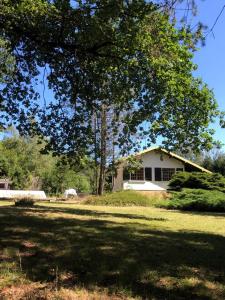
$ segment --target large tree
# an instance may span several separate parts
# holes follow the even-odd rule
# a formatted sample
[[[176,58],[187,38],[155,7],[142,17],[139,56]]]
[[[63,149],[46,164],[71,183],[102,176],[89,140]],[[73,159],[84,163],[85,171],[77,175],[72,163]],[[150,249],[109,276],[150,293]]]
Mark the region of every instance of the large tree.
[[[194,78],[192,74],[196,67],[192,62],[193,52],[196,48],[196,43],[202,36],[199,28],[193,33],[187,25],[178,27],[170,14],[176,1],[146,1],[142,0],[124,1],[104,0],[100,1],[36,0],[22,0],[18,1],[2,0],[0,10],[0,23],[4,37],[10,41],[16,64],[15,79],[6,85],[1,92],[5,111],[16,120],[18,129],[23,132],[37,132],[42,136],[47,137],[47,149],[70,156],[75,154],[77,161],[85,155],[95,156],[96,166],[99,166],[99,175],[98,193],[103,193],[106,168],[110,158],[115,159],[115,149],[118,154],[125,154],[138,145],[136,137],[147,139],[147,145],[156,142],[158,136],[163,138],[162,144],[169,149],[184,149],[188,147],[195,149],[210,147],[212,141],[211,132],[207,129],[210,122],[217,114],[217,107],[212,93],[200,79]],[[39,96],[35,88],[36,81],[40,80],[40,75],[43,82],[48,84],[49,88],[54,91],[55,100],[40,104]],[[107,148],[110,143],[113,147],[112,152]]]
[[[13,55],[11,54],[11,50],[9,46],[9,44],[4,38],[0,37],[0,84],[2,87],[9,82],[10,79],[12,79],[15,63]],[[1,103],[3,99],[0,98]]]

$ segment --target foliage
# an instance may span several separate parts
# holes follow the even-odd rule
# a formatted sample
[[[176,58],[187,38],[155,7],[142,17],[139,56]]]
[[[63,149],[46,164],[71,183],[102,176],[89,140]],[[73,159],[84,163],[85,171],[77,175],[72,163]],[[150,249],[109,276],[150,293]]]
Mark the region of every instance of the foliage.
[[[216,173],[208,174],[210,173],[198,172],[177,172],[179,173],[175,174],[169,183],[169,186],[172,188],[180,187],[181,188],[188,188],[199,189],[216,190],[220,191],[225,192],[225,178],[220,174]]]
[[[179,151],[177,151],[180,155],[198,164],[211,171],[215,173],[219,173],[225,176],[225,154],[221,147],[223,146],[220,142],[216,142],[212,149],[209,151],[202,151],[198,153],[194,153],[193,151],[187,149],[187,153],[179,153]]]
[[[62,159],[62,157],[54,157],[50,154],[45,154],[39,153],[43,147],[43,144],[39,144],[37,139],[28,137],[24,138],[15,133],[9,132],[0,143],[0,150],[1,154],[0,159],[0,177],[9,177],[12,181],[11,187],[14,189],[43,189],[50,194],[59,194],[63,193],[65,189],[73,187],[78,189],[78,191],[85,192],[90,192],[91,188],[91,178],[92,174],[88,163],[85,161],[82,166],[76,167],[69,164],[69,162]]]
[[[152,198],[152,199],[149,197],[140,193],[133,191],[119,191],[121,192],[116,192],[110,193],[100,196],[89,196],[87,200],[83,203],[93,205],[99,205],[118,206],[153,206],[153,203],[157,202],[158,199]]]
[[[31,188],[37,189],[41,187],[41,179],[43,175],[44,170],[53,168],[51,167],[55,162],[51,155],[45,156],[40,154],[41,146],[37,144],[37,140],[34,138],[22,138],[16,133],[9,132],[7,137],[6,135],[0,143],[0,149],[1,153],[0,162],[0,177],[9,177],[12,181],[12,188],[16,189]]]
[[[0,84],[3,84],[8,82],[13,74],[15,65],[15,61],[13,56],[11,55],[10,50],[9,44],[3,39],[0,36]],[[0,96],[0,100],[2,100],[1,97],[1,93]]]
[[[192,189],[185,189],[181,192],[174,192],[170,200],[165,203],[161,203],[156,206],[163,207],[169,209],[175,209],[193,211],[197,211],[220,212],[225,212],[225,193],[215,190]]]
[[[127,172],[131,173],[132,174],[136,171],[142,167],[142,161],[140,159],[133,155],[131,155],[127,158],[126,162],[126,166]]]
[[[67,166],[57,165],[53,168],[53,169],[44,173],[43,178],[43,183],[42,187],[48,194],[52,194],[57,195],[62,194],[65,190],[69,188],[73,188],[77,190],[79,192],[90,192],[91,190],[90,181],[87,176],[81,173],[76,172]]]
[[[162,137],[163,145],[169,149],[176,148],[210,148],[212,143],[212,131],[207,128],[209,124],[219,113],[212,91],[198,78],[192,76],[196,67],[192,60],[197,41],[202,37],[201,30],[191,31],[189,26],[176,26],[175,21],[171,22],[169,11],[173,1],[164,1],[162,6],[154,1],[91,1],[71,1],[23,0],[19,1],[3,0],[0,6],[0,24],[3,35],[11,42],[11,51],[16,55],[16,77],[2,89],[4,109],[13,119],[21,132],[36,133],[46,138],[46,149],[57,153],[69,155],[73,153],[77,161],[84,156],[96,156],[96,166],[100,165],[100,175],[101,187],[99,191],[103,191],[107,161],[111,158],[106,142],[111,142],[118,154],[128,153],[133,147],[137,150],[141,138],[145,137],[148,145],[155,143],[158,137]],[[54,102],[47,99],[45,107],[39,105],[40,92],[35,87],[40,78],[54,92]],[[147,124],[145,130],[143,124]]]
[[[15,206],[24,207],[33,207],[35,202],[33,199],[25,198],[21,198],[23,199],[19,199],[15,201]]]
[[[225,153],[221,151],[217,151],[217,152],[207,154],[204,158],[202,162],[202,166],[212,171],[212,172],[216,172],[222,174],[224,177],[225,175]]]

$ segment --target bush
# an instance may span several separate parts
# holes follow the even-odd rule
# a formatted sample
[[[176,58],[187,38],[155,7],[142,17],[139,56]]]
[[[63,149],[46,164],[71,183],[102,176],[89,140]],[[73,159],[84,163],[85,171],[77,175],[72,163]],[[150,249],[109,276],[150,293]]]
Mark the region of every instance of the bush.
[[[35,202],[33,199],[29,199],[23,198],[24,199],[19,199],[15,201],[15,206],[24,207],[33,207]]]
[[[181,192],[173,192],[171,198],[167,202],[156,205],[159,207],[163,207],[167,209],[175,209],[191,211],[197,211],[220,212],[225,212],[225,194],[222,192],[214,190],[191,189],[185,189]]]
[[[94,205],[99,205],[118,206],[152,206],[156,203],[157,203],[161,201],[159,199],[151,198],[150,197],[134,191],[118,191],[120,192],[115,192],[106,194],[102,196],[91,196],[84,202],[85,204]]]
[[[67,189],[74,188],[78,192],[87,193],[91,191],[90,181],[88,177],[82,174],[76,173],[75,171],[61,167],[62,168],[56,167],[53,171],[49,172],[47,171],[45,175],[43,177],[43,181],[42,188],[50,195],[62,195],[65,191]]]
[[[196,172],[189,173],[187,172],[180,172],[176,174],[175,174],[168,185],[173,189],[178,187],[183,188],[203,189],[212,190],[217,190],[223,192],[225,192],[225,178],[221,175],[217,173],[209,174],[208,173]]]

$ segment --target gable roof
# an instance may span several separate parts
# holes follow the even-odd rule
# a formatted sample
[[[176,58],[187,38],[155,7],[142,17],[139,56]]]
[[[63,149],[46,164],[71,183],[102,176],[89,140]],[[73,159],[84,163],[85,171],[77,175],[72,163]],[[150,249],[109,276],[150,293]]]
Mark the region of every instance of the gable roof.
[[[212,172],[191,161],[180,156],[172,152],[168,151],[167,150],[162,148],[158,146],[154,147],[152,147],[142,151],[134,155],[137,156],[142,155],[157,150],[161,151],[166,154],[178,160],[184,162],[182,163],[188,164],[198,169],[203,172],[205,172],[211,174],[212,174]]]

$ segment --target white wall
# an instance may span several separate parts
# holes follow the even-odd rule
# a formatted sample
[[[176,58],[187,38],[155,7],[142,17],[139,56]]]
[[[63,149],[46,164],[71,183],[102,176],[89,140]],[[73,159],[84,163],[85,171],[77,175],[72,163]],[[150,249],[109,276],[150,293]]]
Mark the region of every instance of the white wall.
[[[127,189],[151,191],[159,191],[166,190],[168,186],[168,181],[155,181],[155,168],[181,168],[185,169],[184,166],[183,162],[180,161],[168,155],[156,150],[142,155],[142,163],[143,167],[151,167],[152,169],[152,181],[124,181],[123,184],[123,189],[127,190]]]
[[[158,151],[151,151],[151,152],[144,154],[143,153],[142,159],[141,157],[143,163],[143,167],[151,167],[152,169],[152,175],[153,181],[155,177],[154,170],[156,168],[184,168],[184,163],[168,155]]]
[[[158,182],[142,181],[138,182],[132,181],[124,181],[123,184],[123,189],[125,190],[150,191],[164,191],[167,189],[168,183],[169,182]]]

